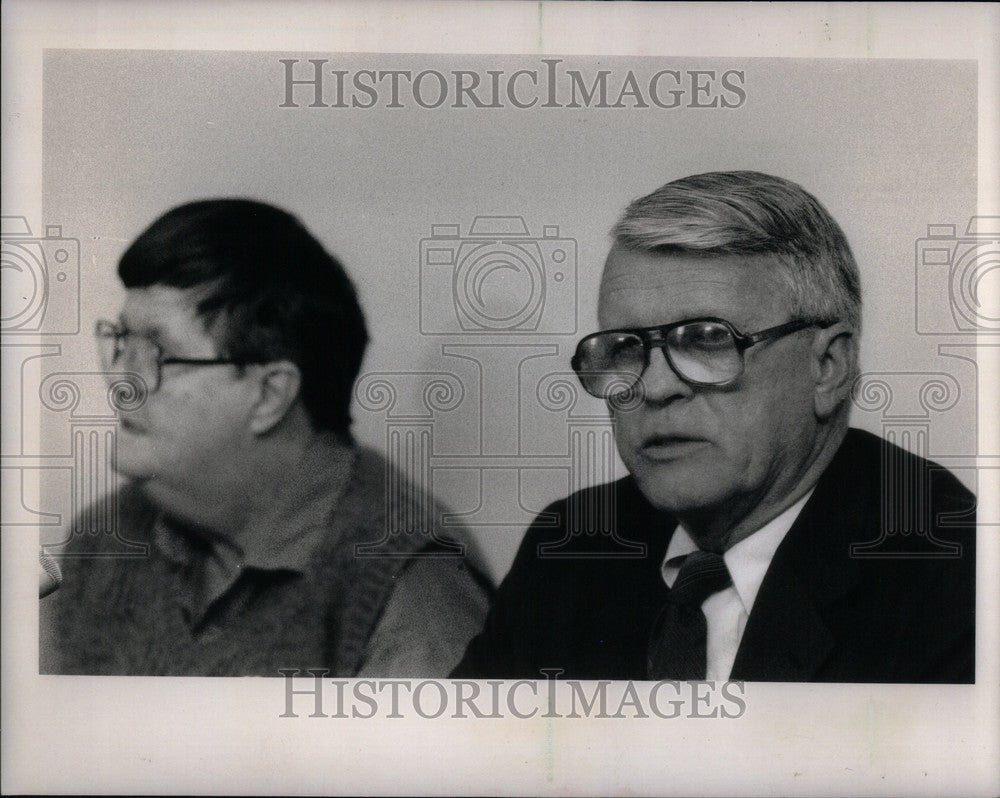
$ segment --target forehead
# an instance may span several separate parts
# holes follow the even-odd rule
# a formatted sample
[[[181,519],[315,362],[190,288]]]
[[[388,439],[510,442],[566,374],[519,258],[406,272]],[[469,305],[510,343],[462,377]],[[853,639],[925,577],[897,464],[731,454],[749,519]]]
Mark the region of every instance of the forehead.
[[[194,290],[160,285],[153,285],[147,287],[127,289],[119,318],[132,331],[160,339],[163,343],[194,344],[214,341],[197,311],[197,304],[202,294]]]
[[[791,308],[790,291],[778,280],[773,263],[765,259],[739,256],[704,256],[681,253],[662,254],[653,252],[620,249],[615,246],[608,255],[601,281],[598,314],[602,328],[658,325],[701,316],[721,317],[743,328],[777,319],[774,324],[784,320]]]

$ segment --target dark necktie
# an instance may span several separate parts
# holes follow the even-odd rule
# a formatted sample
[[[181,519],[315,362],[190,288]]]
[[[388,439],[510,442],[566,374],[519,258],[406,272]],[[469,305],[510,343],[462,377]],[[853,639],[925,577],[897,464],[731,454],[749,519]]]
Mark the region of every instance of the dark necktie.
[[[651,680],[696,680],[705,678],[707,666],[706,642],[707,638],[707,622],[701,607],[702,602],[711,595],[728,587],[732,581],[722,556],[713,552],[695,551],[685,558],[663,609],[653,624],[649,642],[647,672]]]

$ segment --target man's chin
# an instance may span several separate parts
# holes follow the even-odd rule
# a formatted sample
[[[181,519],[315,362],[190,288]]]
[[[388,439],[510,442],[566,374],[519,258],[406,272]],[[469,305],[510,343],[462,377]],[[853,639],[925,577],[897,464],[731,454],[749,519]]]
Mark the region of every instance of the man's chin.
[[[634,473],[641,492],[656,509],[678,516],[700,515],[711,511],[726,500],[716,489],[719,484],[718,475],[707,474],[700,476],[672,473],[672,469],[657,468],[640,470]]]
[[[150,469],[149,457],[150,453],[150,443],[145,437],[140,425],[127,418],[122,418],[119,422],[117,430],[116,443],[112,462],[112,466],[117,473],[131,479],[137,479],[143,477]]]
[[[144,457],[138,453],[129,451],[128,447],[122,445],[123,441],[119,441],[111,463],[113,470],[119,475],[133,481],[141,481],[147,479],[153,475],[152,464],[148,462],[148,458]]]

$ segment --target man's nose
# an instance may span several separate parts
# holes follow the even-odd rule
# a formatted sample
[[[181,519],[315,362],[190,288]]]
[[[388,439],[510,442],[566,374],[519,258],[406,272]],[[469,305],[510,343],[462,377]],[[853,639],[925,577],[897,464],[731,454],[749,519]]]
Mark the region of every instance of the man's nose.
[[[647,403],[658,404],[665,403],[676,398],[685,398],[692,395],[693,391],[690,385],[683,381],[672,367],[661,348],[651,348],[649,355],[649,363],[643,374],[641,379],[644,398]]]
[[[105,379],[109,387],[108,401],[119,414],[129,414],[134,415],[148,400],[153,386],[149,384],[148,378],[139,372],[136,366],[123,357],[118,359],[105,373]]]
[[[135,354],[127,349],[126,349],[117,354],[117,356],[106,361],[104,367],[110,378],[116,378],[123,372],[136,372],[136,359]]]
[[[133,386],[127,390],[147,394],[149,389],[141,360],[134,352],[125,349],[105,367],[105,378],[109,385],[115,386],[120,390],[124,390],[124,385]]]

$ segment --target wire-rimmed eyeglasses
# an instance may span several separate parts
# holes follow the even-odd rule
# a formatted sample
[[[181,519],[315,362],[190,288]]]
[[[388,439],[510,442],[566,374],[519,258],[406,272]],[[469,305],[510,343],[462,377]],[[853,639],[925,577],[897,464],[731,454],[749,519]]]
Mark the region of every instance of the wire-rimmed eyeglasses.
[[[186,358],[165,356],[161,346],[147,336],[132,331],[109,320],[98,320],[95,326],[95,331],[102,368],[109,370],[123,367],[143,380],[149,393],[159,390],[162,380],[162,368],[167,365],[180,364],[192,366],[247,365],[253,361],[224,358]]]

